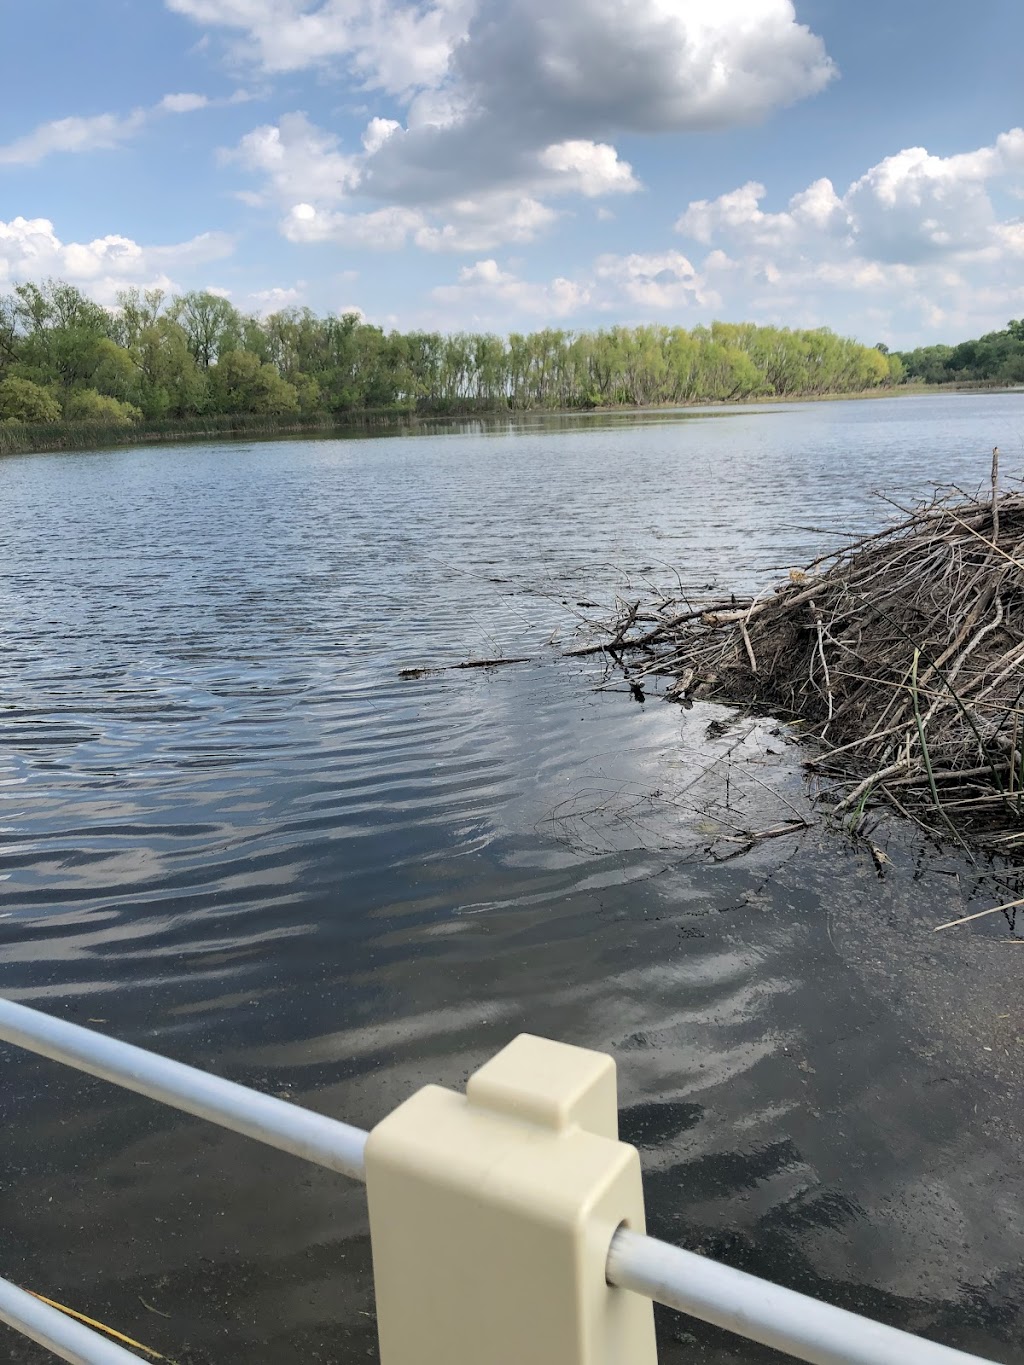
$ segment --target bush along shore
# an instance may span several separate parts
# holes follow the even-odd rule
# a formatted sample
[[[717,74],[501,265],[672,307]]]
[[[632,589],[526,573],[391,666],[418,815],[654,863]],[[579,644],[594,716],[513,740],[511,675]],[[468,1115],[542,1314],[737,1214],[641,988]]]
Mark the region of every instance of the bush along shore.
[[[605,628],[610,640],[596,647],[623,663],[634,683],[646,673],[671,676],[667,696],[686,705],[701,697],[788,719],[817,744],[808,766],[823,777],[838,812],[855,835],[867,830],[871,808],[883,801],[937,837],[1003,854],[1018,862],[1024,852],[1024,491],[998,492],[998,453],[994,454],[992,494],[971,499],[958,491],[904,511],[900,522],[814,563],[764,594],[697,603],[670,597],[653,605],[633,602]]]
[[[124,291],[113,308],[100,307],[68,283],[22,284],[0,299],[0,429],[8,426],[6,447],[57,448],[78,442],[69,432],[93,429],[119,441],[122,428],[156,435],[200,434],[264,421],[267,430],[345,422],[363,413],[466,413],[729,402],[758,398],[818,397],[888,389],[905,378],[899,358],[830,332],[720,323],[688,329],[664,326],[617,327],[591,332],[548,330],[505,337],[471,333],[384,332],[353,313],[318,318],[310,309],[291,308],[268,316],[244,315],[218,294],[193,293],[167,298],[159,291]]]

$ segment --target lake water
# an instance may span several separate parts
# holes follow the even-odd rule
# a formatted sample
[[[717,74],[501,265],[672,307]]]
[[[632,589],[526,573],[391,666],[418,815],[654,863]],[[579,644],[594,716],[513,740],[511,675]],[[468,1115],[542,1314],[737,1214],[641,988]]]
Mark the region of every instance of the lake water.
[[[1001,894],[998,872],[925,851],[896,826],[881,833],[893,862],[881,881],[869,855],[821,829],[724,861],[705,812],[721,799],[722,764],[702,780],[708,761],[737,744],[734,799],[744,829],[806,808],[798,752],[770,722],[704,737],[721,708],[638,704],[591,660],[564,657],[578,622],[665,584],[750,590],[838,541],[826,533],[880,527],[893,513],[871,490],[913,499],[941,481],[977,488],[999,443],[1007,478],[1024,473],[1024,395],[942,396],[721,411],[533,419],[382,437],[187,446],[7,459],[0,464],[0,989],[4,994],[366,1127],[426,1082],[455,1086],[521,1029],[612,1052],[618,1062],[624,1135],[641,1147],[651,1232],[829,1300],[999,1360],[1024,1362],[1019,957],[1002,915],[934,938],[930,929]],[[0,1274],[112,1325],[185,1365],[364,1361],[376,1355],[364,1192],[339,1178],[61,1068],[0,1048]],[[773,1354],[666,1312],[658,1317],[663,1362],[772,1361]],[[503,656],[529,661],[488,671],[451,669],[459,661]],[[5,1335],[4,1358],[32,1363],[49,1357]]]

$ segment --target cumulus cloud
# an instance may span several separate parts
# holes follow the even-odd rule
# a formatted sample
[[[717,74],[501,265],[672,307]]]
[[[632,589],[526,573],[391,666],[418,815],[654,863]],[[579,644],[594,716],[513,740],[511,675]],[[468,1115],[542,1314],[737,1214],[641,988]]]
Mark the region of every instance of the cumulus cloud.
[[[792,0],[638,0],[558,0],[481,0],[465,41],[454,53],[456,75],[474,92],[476,105],[493,113],[526,112],[539,129],[555,128],[570,137],[605,129],[656,131],[724,127],[754,121],[776,108],[822,90],[834,73],[821,40],[797,22]]]
[[[118,290],[132,285],[170,289],[177,287],[169,272],[189,271],[232,254],[234,241],[225,233],[208,232],[180,244],[165,246],[144,246],[127,237],[111,234],[86,243],[64,242],[57,236],[51,220],[17,217],[7,222],[0,221],[0,288],[25,280],[57,276],[77,285],[99,302],[112,304]]]
[[[677,220],[676,230],[692,240],[715,248],[704,264],[707,276],[744,288],[759,306],[771,311],[774,299],[791,304],[798,296],[805,307],[826,290],[835,311],[837,291],[868,307],[865,296],[875,295],[874,321],[892,322],[898,316],[912,315],[921,327],[995,325],[1024,298],[1017,264],[1024,251],[1024,222],[1001,218],[993,195],[996,190],[1011,194],[1024,185],[1024,130],[1012,129],[981,149],[942,158],[919,147],[902,150],[874,165],[839,194],[829,179],[818,179],[777,212],[763,210],[767,187],[753,181],[716,199],[692,202]]]
[[[342,151],[331,133],[305,126],[305,142],[321,144],[309,159],[296,147],[292,203],[310,203],[320,215],[340,198],[317,188],[325,180],[378,206],[403,206],[435,215],[421,245],[463,242],[464,251],[487,250],[486,241],[524,241],[522,216],[512,217],[506,237],[460,232],[449,206],[510,196],[523,205],[562,195],[600,196],[637,191],[639,180],[608,139],[618,132],[679,132],[746,124],[824,88],[834,72],[821,40],[797,20],[792,0],[558,0],[349,0],[165,0],[177,12],[233,34],[242,52],[267,72],[339,63],[367,89],[384,91],[405,102],[404,123],[392,117],[371,117],[358,150]],[[272,138],[270,129],[257,129],[237,150],[238,161],[264,174],[270,185],[247,195],[253,203],[263,202],[267,189],[281,197],[287,183],[280,165],[266,166],[253,140]],[[317,177],[309,162],[322,155],[333,160],[334,174]],[[288,141],[283,119],[278,140]],[[301,176],[309,183],[299,197]]]
[[[264,182],[262,191],[244,196],[252,203],[261,203],[273,198],[292,205],[312,200],[321,205],[338,203],[357,185],[360,173],[360,157],[342,153],[337,136],[314,126],[302,112],[284,115],[276,125],[263,125],[246,134],[235,149],[224,154],[224,158],[259,174]]]
[[[295,305],[301,302],[304,296],[304,284],[299,286],[287,287],[277,286],[254,292],[251,297],[260,313],[268,314],[277,312]]]
[[[573,278],[559,277],[547,282],[526,280],[489,257],[461,269],[455,282],[433,288],[431,296],[435,303],[446,305],[444,324],[450,326],[453,317],[505,331],[521,319],[526,325],[563,324],[582,314],[613,314],[617,320],[634,321],[653,320],[690,325],[709,320],[721,301],[702,272],[698,272],[688,258],[676,250],[661,253],[603,254]]]
[[[540,166],[556,175],[558,188],[563,191],[574,188],[587,197],[596,197],[610,193],[630,193],[640,188],[631,166],[620,160],[615,147],[581,139],[575,139],[551,145],[541,151],[538,158]]]
[[[596,279],[612,289],[612,299],[639,307],[643,313],[671,312],[678,313],[693,307],[714,308],[721,302],[717,294],[709,289],[688,258],[676,250],[653,254],[603,255],[595,263]]]
[[[362,138],[362,144],[366,155],[371,156],[381,148],[390,136],[401,129],[401,125],[397,120],[375,117],[370,122],[364,131]]]
[[[1024,178],[1024,130],[1014,129],[998,138],[993,145],[943,159],[922,148],[905,149],[873,166],[840,196],[829,179],[820,179],[792,198],[786,210],[769,214],[759,207],[768,190],[754,181],[711,201],[693,201],[676,222],[677,231],[701,243],[725,240],[746,248],[798,251],[802,248],[847,253],[851,250],[866,258],[884,262],[914,265],[954,255],[984,251],[1006,236],[1007,224],[1000,223],[989,190],[991,182]]]
[[[444,207],[444,220],[438,225],[426,225],[416,234],[415,243],[423,249],[435,251],[477,252],[491,250],[504,243],[527,243],[533,240],[558,218],[557,212],[531,196],[504,192],[493,192],[470,199],[457,200]]]
[[[383,3],[379,0],[322,0],[318,3],[303,3],[299,0],[167,0],[168,8],[206,26],[221,27],[236,35],[235,53],[256,63],[267,73],[297,71],[343,59],[369,85],[397,95],[438,84],[444,77],[454,45],[464,35],[473,0],[437,0],[433,3]]]
[[[318,243],[329,242],[352,247],[369,247],[381,249],[396,249],[405,245],[411,236],[425,226],[425,220],[418,211],[396,206],[360,213],[351,213],[318,209],[310,203],[299,203],[292,208],[281,225],[284,236],[293,243]]]
[[[299,70],[343,59],[369,86],[397,94],[461,84],[474,93],[476,108],[531,110],[537,123],[560,112],[567,121],[635,129],[727,126],[762,117],[772,109],[823,89],[834,72],[821,40],[797,20],[792,0],[639,0],[561,0],[555,7],[546,0],[279,0],[165,0],[169,8],[205,26],[221,27],[239,36],[242,52],[268,72]]]
[[[487,314],[488,309],[499,303],[505,315],[510,311],[548,319],[561,319],[577,312],[589,302],[590,296],[587,286],[560,276],[545,285],[522,280],[513,274],[501,270],[494,259],[485,259],[462,269],[455,284],[438,286],[431,293],[436,302],[454,306],[463,311],[468,310],[476,317]]]
[[[629,168],[618,165],[615,151],[602,140],[617,132],[676,132],[733,126],[758,120],[779,107],[821,91],[834,72],[820,39],[798,23],[790,0],[646,0],[559,0],[479,0],[462,41],[453,47],[444,83],[411,101],[406,128],[389,138],[366,168],[366,184],[379,195],[416,203],[447,198],[465,190],[562,174],[567,189],[588,185],[590,194],[637,187]]]
[[[488,250],[506,242],[529,242],[557,216],[553,211],[533,199],[493,194],[477,200],[462,200],[447,206],[447,219],[435,219],[417,209],[395,204],[363,212],[334,211],[305,202],[293,206],[281,223],[285,238],[296,243],[332,242],[344,246],[394,250],[412,244],[428,251],[476,252]]]

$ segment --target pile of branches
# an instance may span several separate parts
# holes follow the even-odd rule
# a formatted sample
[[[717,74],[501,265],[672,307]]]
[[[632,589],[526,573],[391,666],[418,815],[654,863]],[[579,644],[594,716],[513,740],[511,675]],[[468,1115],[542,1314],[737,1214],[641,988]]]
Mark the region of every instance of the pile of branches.
[[[836,780],[828,787],[852,829],[861,829],[868,808],[881,797],[931,832],[1015,855],[1024,849],[1024,492],[997,494],[994,466],[992,495],[972,499],[958,490],[914,509],[901,508],[901,522],[822,558],[763,595],[695,604],[669,596],[655,605],[625,605],[603,648],[626,666],[633,687],[644,674],[665,673],[674,678],[667,695],[677,700],[713,699],[798,722],[819,744],[810,766]]]

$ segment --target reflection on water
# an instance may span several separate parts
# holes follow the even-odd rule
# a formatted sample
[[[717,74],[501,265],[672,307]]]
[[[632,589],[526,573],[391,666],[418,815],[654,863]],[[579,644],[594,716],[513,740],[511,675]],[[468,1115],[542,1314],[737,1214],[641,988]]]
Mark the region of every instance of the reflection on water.
[[[919,493],[930,479],[980,483],[991,446],[1019,447],[1020,398],[946,396],[713,414],[586,417],[466,426],[405,439],[281,442],[10,459],[1,465],[0,604],[8,627],[0,667],[0,986],[4,993],[368,1127],[424,1082],[455,1085],[521,1028],[611,1051],[619,1061],[624,1133],[642,1150],[652,1231],[820,1296],[1009,1362],[1021,1355],[1019,1083],[1005,924],[935,947],[929,927],[958,912],[973,882],[969,867],[894,845],[884,883],[869,857],[817,829],[718,862],[734,833],[781,818],[770,785],[802,809],[796,750],[769,723],[705,738],[721,708],[676,709],[594,689],[594,664],[558,655],[583,607],[658,582],[750,588],[831,543],[811,526],[862,530],[886,518],[872,487]],[[3,1051],[2,1274],[107,1321],[182,1362],[364,1360],[375,1352],[363,1193],[342,1180],[92,1081]],[[663,1360],[759,1361],[772,1355],[666,1313],[661,1322]],[[503,653],[532,661],[490,672],[398,673]],[[739,740],[729,797],[699,771]],[[13,1344],[10,1360],[42,1361],[33,1347]]]

